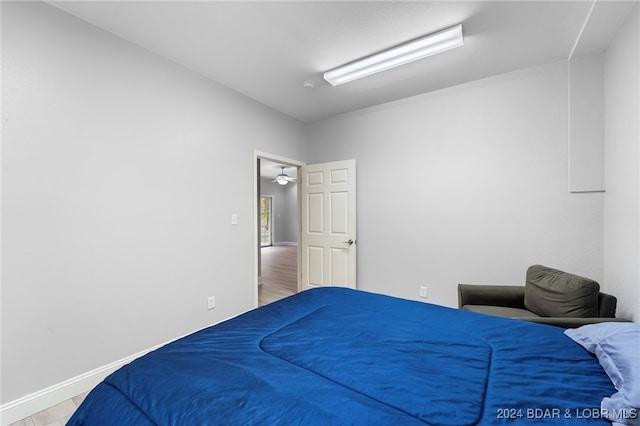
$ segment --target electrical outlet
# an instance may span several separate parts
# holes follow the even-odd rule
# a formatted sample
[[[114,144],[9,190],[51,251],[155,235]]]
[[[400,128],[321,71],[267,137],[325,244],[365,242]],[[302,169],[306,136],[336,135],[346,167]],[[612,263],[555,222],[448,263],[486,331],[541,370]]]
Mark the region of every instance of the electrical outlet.
[[[210,310],[215,308],[215,296],[211,296],[207,298],[208,302],[208,309]]]
[[[428,290],[426,286],[421,286],[419,290],[420,290],[420,297],[426,299],[428,296]]]

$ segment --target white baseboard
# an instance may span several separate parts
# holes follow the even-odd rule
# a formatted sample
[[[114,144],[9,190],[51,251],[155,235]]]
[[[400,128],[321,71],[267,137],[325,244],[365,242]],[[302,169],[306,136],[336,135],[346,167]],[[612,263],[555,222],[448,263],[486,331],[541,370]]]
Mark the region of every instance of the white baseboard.
[[[103,380],[110,374],[124,365],[163,345],[161,345],[148,349],[67,380],[5,404],[0,407],[0,425],[5,426],[30,416],[74,397],[90,390]]]
[[[146,354],[167,344],[198,331],[197,330],[175,338],[168,342],[163,343],[90,371],[64,381],[31,394],[9,402],[0,406],[0,426],[6,426],[28,417],[74,397],[92,389],[109,375],[121,367]],[[209,327],[205,325],[202,329]]]
[[[282,241],[280,242],[276,242],[272,245],[277,246],[296,246],[299,244],[296,242],[286,241]]]

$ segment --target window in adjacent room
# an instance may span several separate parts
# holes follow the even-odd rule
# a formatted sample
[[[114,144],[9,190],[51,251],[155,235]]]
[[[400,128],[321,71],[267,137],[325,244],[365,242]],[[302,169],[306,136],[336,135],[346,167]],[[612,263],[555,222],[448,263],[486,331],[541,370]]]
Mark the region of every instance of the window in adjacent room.
[[[273,198],[269,196],[262,196],[260,203],[260,225],[261,247],[270,246],[273,244]]]

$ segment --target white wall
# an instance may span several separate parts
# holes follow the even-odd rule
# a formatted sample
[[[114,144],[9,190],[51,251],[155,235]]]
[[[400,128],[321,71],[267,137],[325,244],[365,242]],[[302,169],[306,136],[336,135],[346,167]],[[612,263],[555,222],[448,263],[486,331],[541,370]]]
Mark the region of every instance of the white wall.
[[[568,193],[567,116],[567,63],[559,63],[515,72],[341,116],[310,126],[310,163],[350,158],[356,158],[358,166],[358,285],[361,289],[417,299],[419,286],[428,285],[430,302],[457,307],[456,285],[460,283],[524,284],[525,269],[532,264],[539,263],[591,277],[599,281],[603,278],[603,194],[572,194]]]
[[[253,257],[253,149],[295,158],[303,158],[300,144],[303,128],[299,123],[40,2],[2,2],[2,151],[2,402],[7,402],[254,307]],[[208,312],[206,302],[209,295],[216,295],[217,308]],[[230,214],[238,213],[239,226],[230,226]]]
[[[639,27],[640,5],[636,7],[606,53],[606,188],[604,203],[604,228],[605,232],[604,247],[604,258],[606,289],[618,297],[618,315],[640,321],[640,122],[640,34]]]
[[[299,221],[298,212],[298,189],[297,182],[291,182],[285,186],[283,191],[284,195],[283,203],[284,203],[282,216],[281,219],[283,223],[281,227],[283,231],[278,242],[298,242],[298,236]]]
[[[297,183],[291,182],[286,185],[281,185],[272,181],[272,179],[261,179],[261,196],[273,196],[274,233],[273,238],[274,245],[281,242],[297,242],[298,237],[297,232],[298,217],[297,210]]]
[[[569,63],[569,137],[569,190],[573,192],[581,192],[604,191],[605,185],[604,181],[605,111],[605,88],[604,66],[605,60],[604,51],[584,56],[572,57]]]

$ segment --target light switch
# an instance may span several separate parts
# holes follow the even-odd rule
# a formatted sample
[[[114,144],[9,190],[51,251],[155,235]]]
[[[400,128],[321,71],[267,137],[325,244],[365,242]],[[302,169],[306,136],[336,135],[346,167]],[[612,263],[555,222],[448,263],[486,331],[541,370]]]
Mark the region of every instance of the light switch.
[[[231,216],[231,225],[235,225],[234,226],[238,224],[238,215],[234,213]]]

